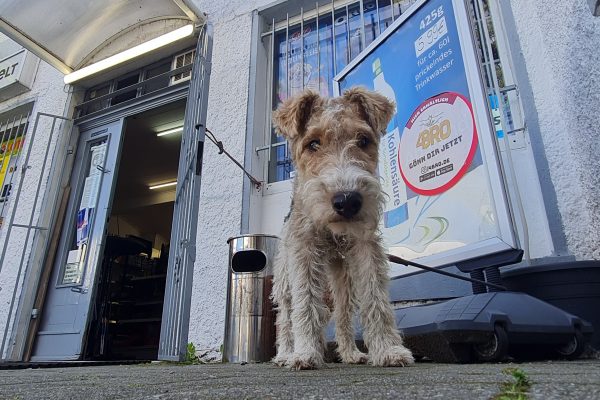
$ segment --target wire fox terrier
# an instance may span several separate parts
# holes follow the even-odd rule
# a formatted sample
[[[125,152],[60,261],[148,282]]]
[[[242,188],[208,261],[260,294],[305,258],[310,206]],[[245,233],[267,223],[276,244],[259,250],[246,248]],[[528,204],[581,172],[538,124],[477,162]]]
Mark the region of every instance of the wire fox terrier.
[[[275,264],[272,298],[277,307],[277,354],[273,360],[279,366],[285,365],[297,370],[320,368],[324,362],[324,328],[331,314],[325,298],[330,293],[333,298],[333,314],[336,326],[337,351],[342,361],[348,363],[369,363],[379,366],[405,366],[414,362],[411,352],[405,347],[397,328],[387,289],[389,267],[378,227],[384,198],[377,172],[379,142],[396,107],[382,95],[360,88],[352,88],[337,98],[324,98],[309,90],[284,102],[274,114],[273,119],[279,133],[289,141],[297,175],[294,181],[292,207],[283,229],[281,243]],[[368,355],[358,349],[354,338],[353,315],[358,308]]]

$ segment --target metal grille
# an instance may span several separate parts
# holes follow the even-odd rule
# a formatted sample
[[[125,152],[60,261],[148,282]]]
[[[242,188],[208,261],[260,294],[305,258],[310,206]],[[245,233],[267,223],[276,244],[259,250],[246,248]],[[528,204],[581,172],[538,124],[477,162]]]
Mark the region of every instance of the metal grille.
[[[175,57],[173,63],[173,69],[181,68],[186,66],[190,66],[190,70],[188,71],[177,74],[174,75],[171,80],[171,85],[182,81],[189,80],[191,76],[191,66],[194,60],[195,54],[195,50],[194,50],[181,54]]]
[[[493,115],[496,128],[503,130],[498,132],[498,137],[503,138],[504,134],[511,135],[524,130],[524,125],[522,105],[512,72],[512,62],[507,50],[502,48],[501,43],[504,28],[499,11],[495,7],[497,0],[471,0],[469,10],[474,23],[475,37],[479,54],[487,93],[490,98],[490,107],[495,115]]]
[[[317,2],[312,10],[301,9],[299,14],[292,17],[288,14],[284,20],[278,21],[274,19],[267,22],[268,28],[262,35],[263,43],[268,50],[268,66],[270,73],[268,80],[268,96],[267,103],[271,105],[266,121],[265,146],[256,148],[256,152],[260,155],[265,153],[268,161],[265,173],[270,183],[290,179],[293,169],[286,141],[276,135],[271,124],[271,111],[286,99],[308,88],[327,96],[333,95],[333,77],[341,70],[417,0],[363,0],[359,1],[334,1],[323,7]]]
[[[522,102],[512,73],[512,61],[509,53],[506,48],[506,38],[501,38],[504,31],[504,25],[498,5],[498,0],[471,0],[469,4],[475,30],[475,35],[480,53],[480,58],[493,120],[496,127],[497,137],[500,141],[501,148],[506,156],[506,162],[502,163],[504,171],[508,176],[515,202],[510,201],[512,211],[518,213],[521,226],[523,233],[520,237],[525,259],[529,262],[529,232],[512,157],[510,143],[514,141],[515,135],[526,132]],[[500,46],[500,40],[505,41],[505,46]]]
[[[309,11],[301,10],[299,14],[280,21],[274,19],[267,22],[268,28],[262,35],[263,43],[268,50],[268,66],[270,73],[267,83],[268,103],[271,107],[266,116],[264,145],[255,149],[258,155],[266,158],[264,173],[270,183],[286,180],[293,176],[293,168],[287,142],[275,134],[271,122],[271,112],[285,99],[307,88],[313,89],[325,96],[332,95],[332,78],[416,1],[381,0],[363,1],[333,1],[325,7],[315,3],[315,8]],[[507,53],[501,58],[496,31],[503,29],[502,22],[498,10],[495,10],[495,22],[491,16],[496,0],[470,0],[469,4],[491,106],[498,129],[504,126],[508,135],[524,130],[521,104],[516,86],[505,66],[510,63],[510,57]]]
[[[188,334],[193,270],[195,259],[196,237],[202,158],[207,110],[208,89],[212,48],[212,33],[209,25],[205,25],[202,29],[196,50],[196,56],[193,63],[191,83],[186,107],[184,129],[182,137],[173,222],[167,279],[158,357],[162,360],[182,361],[186,353]]]
[[[36,282],[32,279],[25,281],[25,276],[36,276],[39,271],[35,270],[40,264],[48,244],[50,229],[56,210],[44,208],[50,204],[54,204],[59,191],[59,180],[67,154],[66,141],[72,125],[72,121],[64,117],[41,113],[37,113],[32,130],[27,134],[30,114],[28,113],[14,119],[12,123],[4,126],[3,145],[3,158],[11,157],[6,164],[13,167],[13,173],[3,177],[3,188],[8,187],[1,211],[7,215],[3,223],[0,256],[0,271],[9,269],[14,279],[4,290],[11,295],[7,312],[0,320],[0,326],[3,330],[3,338],[0,349],[0,359],[9,359],[14,352],[18,360],[20,349],[15,349],[18,335],[25,331],[30,320],[30,316],[24,303],[32,299],[31,292],[35,291]],[[12,148],[4,145],[8,142],[13,144]]]

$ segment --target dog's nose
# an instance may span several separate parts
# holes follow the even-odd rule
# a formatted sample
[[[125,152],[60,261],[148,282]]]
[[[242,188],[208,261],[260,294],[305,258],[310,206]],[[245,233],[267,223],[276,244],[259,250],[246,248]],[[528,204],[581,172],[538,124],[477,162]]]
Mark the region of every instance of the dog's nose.
[[[333,195],[332,201],[332,205],[335,211],[340,215],[346,218],[350,218],[357,214],[360,210],[362,205],[362,197],[360,193],[356,192],[339,192]]]

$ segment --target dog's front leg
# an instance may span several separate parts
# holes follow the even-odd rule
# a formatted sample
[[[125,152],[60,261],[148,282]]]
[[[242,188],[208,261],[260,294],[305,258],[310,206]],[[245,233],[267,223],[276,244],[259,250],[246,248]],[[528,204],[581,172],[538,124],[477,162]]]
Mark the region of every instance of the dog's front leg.
[[[369,352],[370,363],[379,366],[405,366],[415,362],[409,349],[403,346],[403,341],[396,327],[393,310],[389,301],[388,286],[389,279],[388,274],[389,267],[385,253],[378,237],[373,239],[359,242],[350,251],[349,262],[353,263],[351,270],[358,281],[359,302],[361,322],[363,326],[363,337]]]
[[[341,260],[337,260],[331,263],[330,272],[331,278],[330,280],[334,303],[334,315],[337,347],[337,351],[343,363],[358,364],[366,363],[368,359],[367,355],[359,350],[356,345],[354,328],[352,318],[353,318],[356,302],[355,285],[348,272],[348,268]]]
[[[329,318],[329,310],[325,303],[324,296],[326,284],[325,266],[323,262],[324,256],[323,252],[316,250],[312,244],[295,243],[289,253],[290,283],[292,291],[292,325],[294,340],[294,353],[289,366],[295,370],[320,368],[323,364],[323,349],[322,332]]]
[[[285,243],[280,246],[279,252],[274,263],[274,274],[272,298],[277,310],[276,321],[277,332],[276,337],[276,343],[277,353],[272,362],[279,366],[289,365],[294,349],[291,315],[292,305],[291,291],[289,280],[289,267],[288,262],[289,258],[286,249]]]

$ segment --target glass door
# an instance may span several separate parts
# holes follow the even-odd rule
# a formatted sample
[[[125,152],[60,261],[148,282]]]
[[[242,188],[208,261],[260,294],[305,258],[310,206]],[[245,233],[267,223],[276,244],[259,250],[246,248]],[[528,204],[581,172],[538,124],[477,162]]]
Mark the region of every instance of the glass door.
[[[70,182],[71,195],[66,215],[62,225],[60,244],[54,263],[53,274],[50,280],[31,361],[56,360],[76,360],[81,358],[86,331],[97,279],[97,272],[101,264],[108,216],[110,212],[123,127],[123,119],[81,133],[73,171]]]

